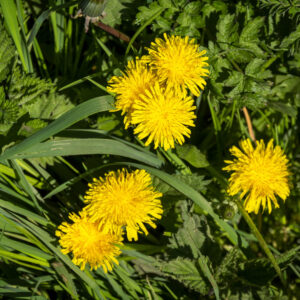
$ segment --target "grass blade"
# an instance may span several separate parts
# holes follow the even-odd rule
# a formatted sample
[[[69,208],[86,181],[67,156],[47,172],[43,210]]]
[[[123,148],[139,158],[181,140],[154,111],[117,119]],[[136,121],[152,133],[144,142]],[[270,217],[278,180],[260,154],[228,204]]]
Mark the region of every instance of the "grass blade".
[[[81,104],[67,112],[63,115],[47,126],[23,141],[17,145],[9,149],[3,153],[0,157],[0,161],[8,159],[14,155],[24,151],[29,148],[61,131],[79,121],[93,114],[100,112],[109,110],[113,108],[112,106],[113,98],[110,96],[101,96],[89,100]]]
[[[20,152],[10,157],[11,159],[18,158],[48,157],[53,156],[85,155],[90,154],[103,154],[116,155],[133,159],[138,160],[144,163],[157,167],[161,166],[162,162],[152,154],[137,150],[134,148],[128,146],[121,142],[113,140],[107,139],[71,139],[69,140],[65,140],[49,141],[35,145],[31,148],[24,152]]]

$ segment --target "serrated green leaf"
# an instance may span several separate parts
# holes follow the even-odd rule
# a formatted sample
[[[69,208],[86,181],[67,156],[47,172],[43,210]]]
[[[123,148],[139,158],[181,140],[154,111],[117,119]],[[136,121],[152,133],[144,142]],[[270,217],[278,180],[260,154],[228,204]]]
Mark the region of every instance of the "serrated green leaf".
[[[183,159],[189,163],[193,166],[197,168],[204,168],[208,166],[209,166],[209,162],[207,161],[206,157],[196,146],[187,144],[185,144],[181,146],[176,146],[176,151],[179,157]]]
[[[122,9],[123,11],[126,7],[125,6],[126,3],[130,3],[132,1],[128,0],[108,0],[106,6],[104,10],[103,18],[101,18],[101,22],[102,22],[112,27],[114,27],[116,25],[121,24],[122,16]]]
[[[215,277],[217,281],[220,284],[225,282],[225,286],[229,286],[230,284],[229,280],[233,281],[236,280],[238,268],[243,256],[243,255],[240,249],[236,248],[232,248],[226,255],[219,266],[218,266]]]
[[[175,178],[177,178],[186,184],[198,191],[198,192],[205,193],[207,189],[207,185],[210,184],[211,180],[204,180],[204,176],[196,174],[197,173],[189,174],[180,174],[182,173],[174,175],[177,177]]]
[[[243,73],[236,71],[232,71],[230,74],[229,78],[224,81],[224,85],[228,87],[233,87],[237,85],[240,81],[242,81],[244,76]]]
[[[74,107],[74,105],[63,95],[61,95],[53,92],[47,95],[41,95],[35,102],[35,103],[23,106],[23,111],[28,112],[31,118],[41,119],[48,120],[54,120],[56,119]]]
[[[202,221],[198,215],[191,216],[186,214],[182,216],[185,217],[183,225],[173,237],[169,239],[170,245],[168,246],[175,249],[180,248],[184,249],[186,248],[190,248],[194,258],[198,258],[200,254],[200,250],[205,240],[205,234],[200,231],[204,229],[200,222]]]
[[[165,274],[182,283],[187,287],[196,291],[203,295],[207,294],[209,288],[206,282],[201,275],[198,270],[194,262],[190,260],[185,258],[180,257],[175,260],[172,260],[166,263],[163,263],[160,265],[161,269]]]
[[[157,1],[153,1],[149,6],[150,7],[144,6],[138,8],[140,12],[136,14],[136,23],[138,24],[142,24],[150,19],[154,14],[159,12],[162,8]]]
[[[158,0],[158,1],[160,5],[161,6],[165,8],[172,8],[173,6],[172,0]]]
[[[15,55],[15,47],[14,47],[11,39],[6,32],[4,27],[0,22],[0,83],[4,80],[11,70],[10,71],[10,66]]]
[[[188,3],[184,8],[184,12],[191,15],[199,15],[202,7],[202,3],[197,1],[195,1]]]
[[[250,61],[250,63],[246,66],[245,70],[245,74],[252,77],[259,79],[264,79],[269,78],[272,76],[272,72],[269,70],[261,71],[265,63],[265,59],[255,58],[254,59]]]
[[[258,41],[259,39],[258,34],[260,30],[264,24],[264,17],[256,17],[256,18],[248,22],[244,27],[241,33],[239,38],[239,42],[242,44],[246,44],[251,42]]]
[[[49,123],[42,120],[36,119],[33,120],[31,120],[25,123],[19,131],[18,134],[22,136],[28,137],[35,133],[41,129],[47,126],[48,124]]]
[[[41,79],[36,76],[32,74],[27,75],[22,73],[22,71],[18,68],[14,68],[8,92],[8,98],[17,102],[21,106],[25,104],[30,104],[37,100],[39,96],[53,88],[53,84],[48,80]]]
[[[227,14],[229,15],[222,16],[219,20],[217,25],[217,29],[218,31],[216,36],[219,44],[221,48],[225,50],[228,49],[229,45],[233,43],[238,41],[238,32],[237,34],[238,25],[236,21],[235,20],[235,15],[233,15]]]
[[[296,29],[296,30],[291,33],[290,34],[289,36],[283,39],[280,45],[280,48],[287,50],[289,46],[290,46],[296,41],[299,39],[300,39],[300,24],[299,24]]]
[[[297,246],[286,252],[280,255],[277,259],[277,261],[280,266],[289,264],[290,263],[299,255],[300,251],[300,246]]]

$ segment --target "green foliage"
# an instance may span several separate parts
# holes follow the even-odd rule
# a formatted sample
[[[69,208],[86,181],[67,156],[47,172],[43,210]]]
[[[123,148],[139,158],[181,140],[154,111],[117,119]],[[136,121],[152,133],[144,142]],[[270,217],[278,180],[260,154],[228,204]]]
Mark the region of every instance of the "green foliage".
[[[3,25],[0,22],[0,58],[1,56],[0,65],[0,84],[4,79],[5,81],[6,77],[9,73],[12,62],[15,55],[15,49],[13,45],[11,40],[5,30]]]
[[[188,259],[182,258],[177,258],[176,260],[172,260],[166,263],[163,263],[161,267],[163,272],[172,278],[180,282],[185,286],[189,288],[198,292],[203,295],[207,294],[208,290],[208,286],[201,275],[199,270],[199,266],[197,267],[193,262]]]
[[[46,80],[40,79],[33,75],[22,74],[21,70],[17,67],[13,69],[13,70],[9,84],[8,93],[7,91],[8,97],[11,101],[15,101],[20,106],[31,104],[37,101],[38,97],[50,90],[54,86],[50,82]]]
[[[199,168],[204,168],[208,166],[209,164],[204,154],[198,149],[193,145],[188,145],[186,144],[180,147],[176,147],[176,151],[179,157],[183,159],[189,163],[194,167]]]
[[[0,53],[2,53],[0,60],[0,79],[4,84],[0,87],[0,129],[2,134],[5,134],[17,120],[26,114],[32,119],[24,123],[19,133],[23,136],[28,136],[39,130],[47,125],[49,120],[55,119],[68,110],[73,107],[69,100],[55,92],[55,86],[49,80],[41,79],[33,74],[25,74],[15,63],[13,67],[13,61],[15,48],[13,47],[12,42],[2,25],[0,33],[0,40],[1,44]]]
[[[300,97],[300,7],[297,0],[224,1],[218,0],[109,0],[100,21],[106,25],[91,23],[87,34],[84,30],[84,18],[71,18],[77,11],[77,1],[51,0],[10,0],[0,0],[0,125],[2,154],[0,160],[0,294],[5,299],[201,299],[259,300],[270,299],[297,300],[299,293],[299,220],[300,163],[299,117]],[[106,92],[107,80],[113,75],[120,75],[128,60],[145,54],[144,48],[163,33],[190,36],[207,52],[210,74],[206,79],[207,85],[195,102],[197,118],[190,137],[183,144],[169,151],[144,146],[133,134],[134,126],[125,131],[121,114],[113,111],[113,97]],[[55,233],[57,226],[67,219],[69,213],[81,210],[83,206],[83,195],[92,179],[112,170],[125,167],[131,169],[142,168],[150,172],[156,189],[163,193],[162,201],[164,212],[155,229],[148,227],[149,235],[139,234],[138,242],[129,244],[125,238],[118,266],[106,275],[101,269],[92,272],[87,268],[83,271],[73,264],[70,256],[61,253]],[[251,216],[270,248],[288,284],[287,288],[281,284],[272,265],[261,250],[256,240],[239,213],[235,201],[226,194],[228,182],[222,170],[225,159],[232,159],[227,149],[249,136],[248,125],[244,117],[245,107],[248,111],[256,139],[273,140],[283,148],[289,160],[291,191],[290,197],[269,215]],[[120,39],[121,33],[131,37],[131,45]]]

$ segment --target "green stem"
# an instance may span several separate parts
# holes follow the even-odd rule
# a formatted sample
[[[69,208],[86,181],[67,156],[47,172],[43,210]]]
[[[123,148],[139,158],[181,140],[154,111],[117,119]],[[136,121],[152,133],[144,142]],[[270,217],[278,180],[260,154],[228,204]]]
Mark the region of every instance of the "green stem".
[[[286,286],[286,284],[284,280],[279,266],[276,261],[267,244],[262,236],[246,210],[245,210],[243,205],[239,199],[236,199],[236,203],[243,217],[249,226],[251,230],[257,239],[261,247],[264,251],[267,256],[275,269],[283,285]]]
[[[281,56],[281,53],[278,53],[278,54],[272,57],[262,66],[261,71],[262,72],[263,72],[275,61]]]
[[[160,147],[161,152],[163,152],[166,158],[174,165],[179,169],[180,169],[182,174],[192,174],[192,173],[188,166],[186,166],[184,162],[174,153],[170,150],[170,149],[166,151],[161,148]]]

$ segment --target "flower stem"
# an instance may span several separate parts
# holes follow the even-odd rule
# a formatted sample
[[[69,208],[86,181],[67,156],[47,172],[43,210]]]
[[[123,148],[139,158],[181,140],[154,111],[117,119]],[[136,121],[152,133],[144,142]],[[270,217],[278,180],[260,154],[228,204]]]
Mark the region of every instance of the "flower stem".
[[[170,150],[170,149],[166,151],[160,148],[160,149],[164,154],[169,161],[176,167],[180,170],[182,174],[192,174],[192,173],[188,166],[174,153]]]
[[[246,210],[245,210],[243,205],[239,199],[236,199],[236,203],[243,217],[249,226],[251,230],[257,239],[261,247],[264,251],[267,256],[275,269],[283,285],[286,286],[285,280],[283,278],[280,268],[275,259],[275,258],[268,247],[268,246],[261,234],[254,223],[249,215]]]

